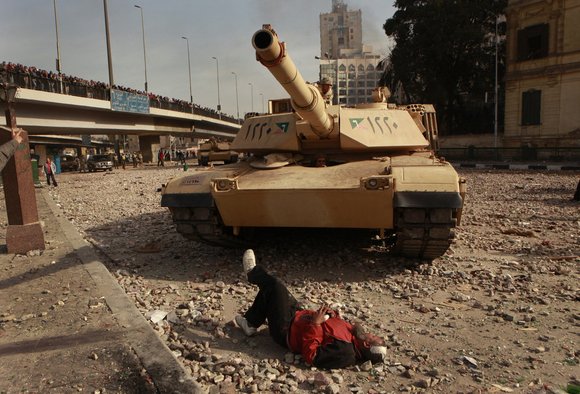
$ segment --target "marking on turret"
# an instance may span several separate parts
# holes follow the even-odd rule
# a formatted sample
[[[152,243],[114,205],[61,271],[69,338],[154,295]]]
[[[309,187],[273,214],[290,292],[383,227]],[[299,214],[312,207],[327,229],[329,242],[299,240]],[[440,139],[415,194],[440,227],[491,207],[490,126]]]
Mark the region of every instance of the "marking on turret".
[[[261,125],[259,124],[261,123],[257,123],[257,125],[256,123],[252,129],[252,140],[256,139],[255,138],[256,132],[256,128]]]
[[[385,117],[384,116],[383,121],[385,125],[388,129],[391,134],[393,133],[393,131],[389,125],[388,122],[389,117]],[[396,124],[394,124],[395,126],[396,129]]]
[[[265,126],[267,126],[267,123],[262,123],[260,128],[260,132],[259,139],[261,139],[263,135],[263,131]]]
[[[358,127],[360,123],[362,123],[364,120],[364,118],[349,118],[349,121],[352,129],[354,129]]]
[[[280,123],[276,123],[277,126],[285,133],[287,133],[289,128],[289,122],[282,122]]]
[[[381,118],[382,117],[376,116],[374,119],[375,123],[379,129],[382,135],[383,133],[384,135],[384,131],[380,123],[379,122]],[[373,130],[374,132],[374,129]]]

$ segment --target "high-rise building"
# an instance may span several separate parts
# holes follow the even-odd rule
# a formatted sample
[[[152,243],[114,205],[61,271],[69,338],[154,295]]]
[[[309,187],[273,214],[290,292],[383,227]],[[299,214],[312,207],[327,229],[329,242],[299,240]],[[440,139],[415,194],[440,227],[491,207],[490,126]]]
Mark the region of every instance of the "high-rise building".
[[[348,54],[356,55],[362,53],[363,48],[362,39],[362,14],[360,10],[353,11],[349,11],[346,4],[341,0],[332,0],[332,13],[320,14],[321,57],[328,56],[334,59],[340,58]]]
[[[321,53],[319,57],[320,61],[320,78],[327,77],[333,79],[334,103],[352,105],[369,101],[372,91],[381,75],[381,71],[376,68],[382,57],[372,52],[372,46],[364,45],[362,41],[362,10],[349,11],[343,0],[332,0],[332,12],[321,14],[320,21]]]

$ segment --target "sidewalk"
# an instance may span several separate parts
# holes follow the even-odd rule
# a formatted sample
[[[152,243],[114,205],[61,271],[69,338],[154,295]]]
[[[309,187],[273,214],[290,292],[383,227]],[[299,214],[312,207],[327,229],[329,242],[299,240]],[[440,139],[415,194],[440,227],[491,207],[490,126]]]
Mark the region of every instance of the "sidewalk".
[[[97,257],[96,253],[62,214],[46,192],[37,189],[37,202],[40,220],[44,231],[46,250],[29,252],[27,256],[6,254],[5,244],[0,246],[0,393],[35,392],[75,393],[80,392],[98,393],[111,392],[134,393],[191,393],[202,392],[199,386],[186,375],[185,371],[171,352],[160,339]],[[0,243],[5,243],[6,209],[3,198],[0,202]]]

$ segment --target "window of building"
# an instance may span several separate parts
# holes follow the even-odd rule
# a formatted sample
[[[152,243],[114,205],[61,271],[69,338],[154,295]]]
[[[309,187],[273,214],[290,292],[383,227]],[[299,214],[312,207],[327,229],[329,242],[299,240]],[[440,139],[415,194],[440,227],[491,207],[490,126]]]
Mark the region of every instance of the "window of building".
[[[528,125],[539,125],[541,118],[541,90],[529,90],[522,93],[522,104],[521,123],[523,126]]]
[[[518,41],[518,61],[522,61],[541,58],[548,56],[549,38],[549,24],[540,24],[536,25],[530,26],[518,31],[517,37]]]
[[[358,71],[360,72],[364,72],[364,67],[361,63],[358,67]]]
[[[344,37],[338,37],[338,45],[344,45]]]

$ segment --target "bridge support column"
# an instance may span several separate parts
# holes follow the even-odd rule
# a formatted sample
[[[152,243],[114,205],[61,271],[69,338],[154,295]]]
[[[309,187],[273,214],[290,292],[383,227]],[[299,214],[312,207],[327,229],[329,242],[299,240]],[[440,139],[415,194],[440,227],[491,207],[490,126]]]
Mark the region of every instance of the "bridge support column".
[[[160,136],[148,135],[139,135],[139,142],[140,150],[143,155],[144,162],[149,162],[156,163],[158,150],[159,150],[160,140]]]
[[[23,141],[18,147],[14,155],[9,161],[2,172],[2,176],[8,222],[6,233],[6,242],[8,253],[24,254],[31,250],[45,250],[43,231],[39,221],[33,179],[28,136],[28,132],[22,132]],[[17,128],[15,113],[12,103],[8,100],[6,112],[6,124],[11,128]],[[0,145],[12,139],[11,131],[0,130]]]

